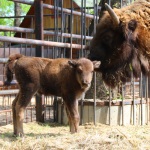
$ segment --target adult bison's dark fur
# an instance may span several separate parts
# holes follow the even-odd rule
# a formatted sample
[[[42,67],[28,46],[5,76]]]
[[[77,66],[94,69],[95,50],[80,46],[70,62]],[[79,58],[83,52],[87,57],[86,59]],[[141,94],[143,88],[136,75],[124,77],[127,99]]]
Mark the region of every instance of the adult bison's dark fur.
[[[98,68],[101,62],[92,62],[88,59],[82,58],[76,60],[66,59],[64,58],[52,59],[33,57],[27,57],[19,54],[15,54],[10,56],[7,64],[6,71],[7,80],[6,82],[7,86],[11,81],[13,77],[13,73],[14,73],[19,85],[19,92],[13,102],[12,106],[13,116],[14,134],[18,136],[23,135],[23,126],[24,112],[26,107],[29,103],[33,95],[38,92],[38,93],[46,95],[51,95],[60,96],[63,98],[67,113],[70,125],[70,132],[77,132],[79,123],[78,103],[78,99],[80,99],[85,93],[89,88],[91,83],[94,67]]]
[[[134,77],[139,77],[141,70],[145,74],[149,73],[150,65],[150,0],[139,0],[130,5],[125,7],[121,9],[112,9],[106,4],[107,11],[104,11],[103,15],[100,20],[97,26],[96,33],[93,38],[90,45],[90,51],[89,58],[92,60],[100,60],[101,64],[99,70],[102,74],[103,79],[106,84],[114,88],[118,83],[120,81],[124,82],[131,77],[132,70]]]

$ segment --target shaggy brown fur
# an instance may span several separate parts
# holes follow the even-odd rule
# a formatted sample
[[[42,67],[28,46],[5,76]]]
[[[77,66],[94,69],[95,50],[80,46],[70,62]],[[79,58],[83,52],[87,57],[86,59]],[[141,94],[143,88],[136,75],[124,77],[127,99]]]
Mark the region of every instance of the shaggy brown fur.
[[[16,54],[11,56],[10,55],[6,70],[7,79],[6,83],[11,82],[14,72],[19,85],[19,92],[12,105],[13,116],[14,134],[18,136],[23,135],[23,126],[24,112],[32,97],[36,92],[46,95],[50,95],[61,96],[63,99],[65,104],[68,117],[70,125],[70,132],[78,132],[79,120],[78,105],[78,101],[85,93],[89,89],[91,82],[94,69],[100,66],[100,62],[92,62],[86,58],[82,58],[77,60],[66,59],[64,58],[52,59],[33,57],[29,57],[23,56],[19,54]]]
[[[131,77],[131,73],[133,70],[133,76],[138,77],[141,71],[145,74],[149,73],[150,65],[150,0],[138,0],[132,4],[121,9],[113,9],[119,18],[120,24],[116,26],[113,21],[108,12],[105,12],[97,26],[96,34],[94,36],[90,46],[90,53],[89,58],[92,60],[101,60],[101,65],[99,70],[102,74],[104,80],[106,84],[114,88],[118,83],[120,81],[124,82]]]

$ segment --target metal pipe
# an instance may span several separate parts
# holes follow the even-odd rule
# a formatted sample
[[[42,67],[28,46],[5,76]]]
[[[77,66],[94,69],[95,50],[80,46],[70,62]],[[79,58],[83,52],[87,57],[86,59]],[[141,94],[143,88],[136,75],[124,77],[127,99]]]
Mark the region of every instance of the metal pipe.
[[[121,88],[122,92],[122,124],[124,127],[124,85],[122,83],[122,90]]]
[[[133,71],[132,73],[132,82],[133,96],[133,125],[136,125],[136,113],[135,110],[136,112],[135,105],[135,87],[134,82]]]
[[[111,88],[109,86],[109,125],[111,125]]]
[[[8,58],[0,58],[0,64],[6,64],[8,60]]]
[[[148,91],[149,91],[148,86],[148,77],[146,77],[146,98],[147,112],[147,124],[149,124],[149,104]]]
[[[25,28],[15,27],[6,26],[0,25],[0,30],[3,31],[10,31],[19,32],[30,33],[34,33],[35,32],[34,29]]]
[[[94,72],[94,125],[96,125],[96,72]]]
[[[70,50],[70,56],[71,60],[73,56],[72,55],[72,46],[73,40],[72,36],[73,32],[73,0],[71,0],[71,8],[70,21],[70,27],[69,25],[70,29],[70,36],[71,34],[70,41],[71,45]],[[82,100],[81,99],[81,101],[82,101]],[[81,118],[81,120],[82,120],[82,119]],[[81,123],[82,125],[82,122]]]
[[[7,95],[9,95],[12,94],[10,95],[14,94],[18,94],[19,90],[17,89],[13,89],[15,90],[1,90],[0,92],[0,96]]]
[[[33,5],[34,2],[32,1],[33,2],[26,0],[8,0],[11,1],[16,2],[24,4]],[[50,9],[54,9],[54,6],[52,5],[47,4],[43,4],[43,7],[46,8]],[[63,7],[63,12],[70,14],[71,14],[71,10],[64,8]],[[81,16],[81,12],[76,11],[72,11],[73,14],[76,15]],[[86,13],[86,17],[89,18],[93,19],[95,17],[93,15],[87,14]],[[58,7],[58,10],[61,11],[61,7]],[[95,18],[100,18],[98,16]]]
[[[61,37],[60,35],[61,39],[61,43],[62,41],[63,43],[64,39],[62,35],[64,31],[64,21],[65,17],[64,16],[62,8],[63,10],[63,0],[61,2]],[[64,57],[64,50],[65,49],[61,50],[61,58]],[[58,31],[58,33],[59,33],[59,32]],[[57,35],[58,35],[58,34],[57,33]]]
[[[141,99],[141,125],[143,125],[143,92],[142,83],[143,77],[141,72],[140,85],[140,89],[141,95],[140,93]]]
[[[7,0],[10,1],[16,2],[29,5],[33,5],[34,1],[24,0]]]
[[[81,49],[80,53],[81,51],[80,55],[81,53],[80,57],[83,57],[83,0],[81,2],[81,23],[80,21],[81,24],[80,25],[81,29],[80,27],[81,31],[80,30],[81,37]]]
[[[16,27],[12,27],[0,25],[0,30],[5,31],[21,32],[26,33],[30,33],[34,34],[35,32],[35,30],[30,28],[26,28]],[[58,36],[62,36],[68,38],[72,36],[74,38],[81,39],[81,35],[76,34],[72,34],[72,35],[68,33],[64,33],[58,32]],[[42,32],[46,35],[53,35],[54,37],[55,33],[55,32],[43,30],[45,31]],[[91,36],[83,36],[83,40],[85,38],[88,40],[92,40],[93,37]]]
[[[28,44],[39,45],[48,46],[61,47],[70,48],[70,46],[71,44],[67,43],[55,42],[50,41],[38,40],[29,39],[21,38],[12,37],[0,36],[0,41],[6,42],[17,43]],[[72,46],[72,47],[77,49],[81,49],[81,45],[77,44],[72,44]],[[85,45],[82,47],[85,48]]]

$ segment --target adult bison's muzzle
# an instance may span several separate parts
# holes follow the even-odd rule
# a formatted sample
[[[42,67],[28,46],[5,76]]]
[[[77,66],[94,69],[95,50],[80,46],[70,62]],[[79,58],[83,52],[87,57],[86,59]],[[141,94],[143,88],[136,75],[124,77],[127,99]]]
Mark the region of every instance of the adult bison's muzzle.
[[[106,84],[114,88],[120,81],[125,82],[130,79],[132,72],[134,77],[140,77],[141,72],[146,75],[148,74],[150,67],[150,14],[149,16],[150,8],[150,0],[137,0],[132,4],[121,9],[113,9],[106,3],[105,6],[107,11],[103,12],[103,16],[101,17],[96,29],[96,32],[93,38],[89,47],[90,51],[88,58],[92,60],[97,60],[101,61],[101,64],[99,70],[102,74],[103,79]]]

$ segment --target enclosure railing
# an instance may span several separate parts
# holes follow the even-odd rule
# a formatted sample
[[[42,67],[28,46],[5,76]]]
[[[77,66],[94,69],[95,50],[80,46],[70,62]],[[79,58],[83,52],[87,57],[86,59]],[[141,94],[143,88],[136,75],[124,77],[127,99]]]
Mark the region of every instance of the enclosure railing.
[[[73,24],[73,16],[79,16],[82,21],[80,34],[73,34],[73,27],[70,27],[70,33],[65,32],[65,29],[69,28],[69,27],[62,28],[62,30],[57,27],[53,29],[54,31],[43,30],[43,34],[48,36],[48,41],[44,40],[38,40],[33,38],[29,38],[26,34],[36,35],[36,30],[32,28],[11,27],[5,26],[0,25],[0,31],[8,32],[9,31],[15,33],[21,33],[20,38],[16,37],[0,36],[0,41],[3,42],[4,47],[4,51],[3,58],[0,59],[0,61],[3,65],[3,69],[7,60],[8,55],[12,53],[13,49],[17,48],[21,49],[25,48],[26,49],[31,48],[29,55],[25,50],[25,55],[36,56],[31,52],[35,51],[35,46],[44,46],[43,51],[47,51],[46,56],[49,57],[48,52],[53,58],[60,57],[65,57],[65,56],[60,48],[69,48],[71,53],[70,57],[72,58],[72,53],[73,53],[72,49],[78,49],[80,54],[79,57],[86,57],[87,51],[84,54],[83,51],[86,47],[87,43],[92,39],[92,35],[86,34],[85,31],[85,26],[82,24],[87,24],[85,18],[94,19],[93,33],[97,32],[96,31],[96,25],[98,21],[98,7],[94,7],[96,2],[98,1],[94,1],[93,9],[95,8],[94,15],[87,14],[82,11],[80,12],[73,10],[73,6],[71,6],[71,10],[65,8],[53,6],[54,5],[43,4],[42,7],[46,8],[59,11],[60,14],[62,14],[62,18],[61,27],[64,27],[64,24],[70,22],[67,20],[71,20],[71,25]],[[150,122],[149,121],[149,112],[150,114],[149,105],[150,105],[148,95],[149,90],[148,89],[148,78],[144,79],[145,84],[144,87],[145,91],[141,90],[143,89],[142,83],[143,84],[143,76],[137,81],[138,85],[136,85],[135,79],[131,77],[130,85],[126,84],[121,86],[121,90],[122,92],[119,100],[114,100],[113,90],[109,88],[107,89],[109,94],[107,98],[106,102],[99,102],[97,96],[97,88],[96,84],[97,80],[97,74],[94,74],[94,94],[93,101],[94,99],[93,108],[93,121],[96,125],[97,121],[97,115],[96,117],[97,106],[102,104],[103,106],[107,106],[109,110],[108,122],[111,126],[112,122],[111,123],[112,117],[112,107],[120,105],[121,110],[121,114],[122,118],[121,125],[124,125],[125,117],[125,105],[130,104],[132,105],[132,120],[131,124],[139,124],[136,120],[136,112],[137,114],[136,105],[139,104],[140,106],[140,124],[142,125],[144,124],[143,119],[144,115],[143,110],[144,105],[146,108],[146,123]],[[45,107],[45,111],[47,115],[51,118],[50,110],[57,109],[51,106],[54,106],[54,99],[52,96],[50,102],[47,97],[44,99]],[[0,93],[1,96],[11,94],[15,95],[19,91],[16,89],[10,89],[6,90],[1,90]],[[83,123],[83,119],[84,107],[85,101],[81,99],[81,124]],[[14,0],[12,1],[31,5],[35,3],[30,1],[24,0]],[[126,101],[127,90],[124,89],[130,87],[129,89],[130,101]],[[79,40],[77,45],[73,43],[73,39]],[[59,17],[54,14],[55,18],[54,19],[56,26],[57,18]],[[83,0],[82,3],[81,10],[84,9],[83,4]],[[61,106],[61,112],[65,109]],[[25,37],[22,36],[23,33],[26,33]],[[31,111],[34,107],[30,107]],[[23,53],[23,50],[18,52]],[[68,43],[67,38],[69,38],[69,42]],[[137,98],[137,92],[138,94],[138,101]],[[8,46],[5,46],[6,42]],[[8,51],[10,52],[6,52],[6,48]],[[47,110],[50,109],[47,114]],[[15,44],[19,44],[19,46]],[[70,16],[72,17],[67,17]],[[51,51],[48,50],[53,50]]]

